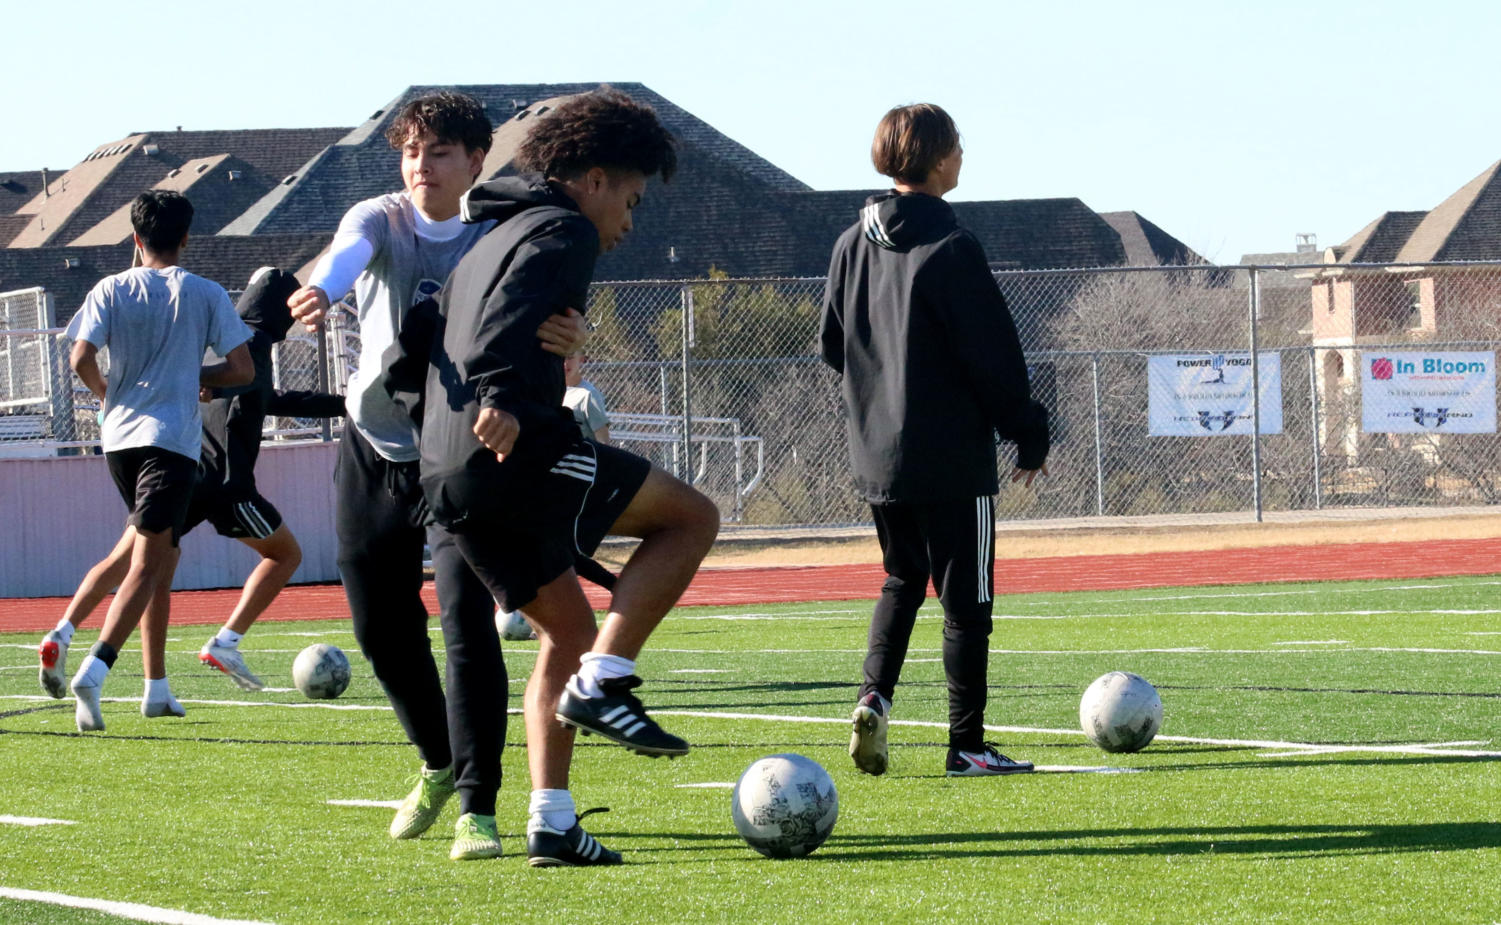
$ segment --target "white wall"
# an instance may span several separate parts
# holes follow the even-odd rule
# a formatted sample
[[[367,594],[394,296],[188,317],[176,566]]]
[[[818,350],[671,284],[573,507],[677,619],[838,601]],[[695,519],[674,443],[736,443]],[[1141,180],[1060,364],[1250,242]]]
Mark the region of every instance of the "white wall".
[[[0,597],[71,596],[88,568],[110,551],[124,527],[125,507],[108,474],[103,455],[39,459],[0,459]],[[337,581],[332,475],[337,443],[305,443],[290,445],[267,444],[262,448],[256,473],[259,490],[278,509],[300,543],[305,558],[292,582]],[[210,524],[201,525],[182,541],[183,552],[173,589],[184,590],[240,586],[259,557],[242,543],[218,536]]]

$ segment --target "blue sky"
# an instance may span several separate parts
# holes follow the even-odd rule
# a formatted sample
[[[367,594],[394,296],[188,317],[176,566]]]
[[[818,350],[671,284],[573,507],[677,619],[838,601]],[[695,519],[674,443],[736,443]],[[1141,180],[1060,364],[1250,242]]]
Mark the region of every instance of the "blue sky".
[[[965,168],[955,199],[1077,197],[1098,211],[1134,209],[1210,258],[1233,263],[1245,252],[1291,250],[1295,232],[1315,232],[1323,246],[1340,242],[1385,210],[1429,209],[1501,157],[1501,106],[1495,48],[1501,5],[1462,2],[1055,3],[736,2],[570,0],[526,9],[560,11],[555,20],[503,3],[291,3],[162,5],[154,18],[149,4],[64,1],[8,5],[3,24],[10,37],[0,68],[10,118],[0,141],[0,171],[68,168],[98,145],[138,130],[353,126],[411,84],[586,81],[642,82],[818,189],[875,187],[867,146],[876,120],[893,104],[926,100],[949,108],[965,137]]]

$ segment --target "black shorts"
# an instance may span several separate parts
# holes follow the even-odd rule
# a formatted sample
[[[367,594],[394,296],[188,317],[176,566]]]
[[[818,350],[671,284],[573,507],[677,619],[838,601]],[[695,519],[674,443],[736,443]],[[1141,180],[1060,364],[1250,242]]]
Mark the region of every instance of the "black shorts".
[[[186,534],[205,521],[210,522],[220,536],[235,539],[267,539],[282,525],[282,517],[274,506],[256,491],[235,499],[224,491],[205,482],[200,482],[191,499],[182,532]]]
[[[170,530],[172,546],[176,547],[183,533],[187,512],[198,476],[197,461],[169,450],[147,446],[112,451],[105,454],[111,476],[128,509],[126,524],[140,531],[154,533]]]
[[[452,534],[462,555],[506,610],[522,609],[535,598],[538,590],[571,568],[576,555],[590,556],[642,486],[652,466],[646,459],[615,447],[580,439],[548,470],[503,481],[469,470],[423,484],[435,522]]]

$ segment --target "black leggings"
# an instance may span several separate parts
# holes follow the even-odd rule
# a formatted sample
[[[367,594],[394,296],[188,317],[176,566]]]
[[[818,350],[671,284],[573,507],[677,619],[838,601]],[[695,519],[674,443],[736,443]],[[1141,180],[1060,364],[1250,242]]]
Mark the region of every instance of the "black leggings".
[[[425,502],[418,481],[418,462],[394,463],[380,456],[350,423],[342,439],[335,471],[338,565],[351,611],[355,636],[409,738],[429,768],[444,768],[453,763],[447,726],[444,695],[428,635],[428,615],[421,598]]]
[[[992,625],[993,561],[993,499],[984,496],[950,501],[872,504],[887,577],[875,607],[869,632],[861,696],[875,690],[890,702],[902,669],[917,614],[931,577],[944,611],[942,655],[949,693],[949,747],[976,752],[983,746],[983,725],[987,691],[988,643]]]

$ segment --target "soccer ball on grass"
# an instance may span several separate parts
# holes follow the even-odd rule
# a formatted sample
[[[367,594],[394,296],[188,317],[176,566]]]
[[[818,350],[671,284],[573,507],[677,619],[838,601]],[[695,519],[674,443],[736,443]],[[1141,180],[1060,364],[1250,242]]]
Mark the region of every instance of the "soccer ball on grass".
[[[817,762],[798,754],[777,754],[760,759],[750,765],[737,782],[732,795],[732,818],[739,833],[753,849],[768,857],[787,858],[806,856],[822,844],[831,832],[838,815],[838,795],[831,777]]]
[[[320,643],[306,647],[297,655],[293,667],[293,678],[295,686],[305,696],[312,699],[333,699],[341,695],[347,688],[351,677],[350,665],[346,656],[338,647]]]
[[[1079,709],[1081,727],[1088,738],[1104,751],[1112,753],[1135,752],[1147,746],[1160,730],[1162,721],[1162,705],[1157,690],[1141,676],[1129,672],[1113,671],[1096,679],[1085,691]]]

